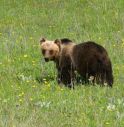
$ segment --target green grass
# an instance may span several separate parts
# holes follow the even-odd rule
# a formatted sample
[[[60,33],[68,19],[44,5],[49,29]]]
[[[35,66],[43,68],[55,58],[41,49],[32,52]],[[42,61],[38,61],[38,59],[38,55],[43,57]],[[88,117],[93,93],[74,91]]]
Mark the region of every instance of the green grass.
[[[52,0],[0,0],[0,127],[124,127],[124,0]],[[106,48],[112,61],[114,76],[114,84],[112,89],[105,87],[81,85],[75,87],[75,90],[70,90],[66,87],[60,88],[57,83],[55,78],[56,76],[56,71],[55,66],[52,62],[48,63],[44,63],[41,56],[39,46],[39,40],[42,35],[50,40],[67,37],[78,43],[89,40],[95,41]],[[39,76],[43,79],[40,83],[38,82]]]

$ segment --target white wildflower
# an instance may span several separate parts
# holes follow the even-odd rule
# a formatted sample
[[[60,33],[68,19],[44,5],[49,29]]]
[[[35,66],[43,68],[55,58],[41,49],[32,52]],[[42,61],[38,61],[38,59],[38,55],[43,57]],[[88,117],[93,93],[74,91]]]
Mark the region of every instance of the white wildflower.
[[[111,111],[115,110],[115,105],[111,104],[108,104],[107,109],[107,110]]]

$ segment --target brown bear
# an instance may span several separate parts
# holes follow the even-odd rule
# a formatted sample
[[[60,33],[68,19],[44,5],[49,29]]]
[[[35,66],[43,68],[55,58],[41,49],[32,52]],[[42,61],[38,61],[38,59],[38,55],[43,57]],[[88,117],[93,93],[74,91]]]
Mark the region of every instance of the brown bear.
[[[113,80],[112,67],[110,59],[106,50],[102,46],[91,41],[85,42],[78,44],[73,43],[70,39],[65,38],[60,40],[56,39],[55,41],[50,41],[43,38],[40,41],[42,53],[46,62],[47,62],[50,60],[54,61],[56,63],[56,67],[58,71],[57,79],[59,84],[62,83],[69,87],[73,87],[76,77],[75,70],[84,80],[87,84],[92,77],[92,82],[95,83],[105,85],[103,84],[107,83],[109,87],[110,85],[112,88]]]

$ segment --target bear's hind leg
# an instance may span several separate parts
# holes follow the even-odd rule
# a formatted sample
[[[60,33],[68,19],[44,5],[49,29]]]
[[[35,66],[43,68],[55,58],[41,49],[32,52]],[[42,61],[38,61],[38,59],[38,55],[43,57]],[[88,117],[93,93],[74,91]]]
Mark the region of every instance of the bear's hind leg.
[[[111,72],[112,71],[107,71],[106,74],[106,81],[108,85],[108,86],[112,87],[113,85],[113,76]]]

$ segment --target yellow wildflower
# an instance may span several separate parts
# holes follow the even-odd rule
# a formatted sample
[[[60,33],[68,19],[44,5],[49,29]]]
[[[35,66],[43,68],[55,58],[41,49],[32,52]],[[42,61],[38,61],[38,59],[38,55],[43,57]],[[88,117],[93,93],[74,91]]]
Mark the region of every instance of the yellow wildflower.
[[[30,101],[33,101],[33,98],[30,98]]]
[[[24,58],[27,58],[29,56],[26,54],[25,53]]]
[[[32,37],[28,38],[31,40],[34,38]]]
[[[20,85],[18,88],[19,89],[21,89]]]
[[[22,102],[22,99],[19,99],[19,102]]]
[[[46,84],[48,84],[48,82],[46,81],[43,82]]]
[[[32,81],[35,82],[36,82],[36,80]]]
[[[32,88],[36,88],[36,85],[33,85]]]
[[[13,88],[13,85],[11,85],[11,88]]]
[[[62,87],[61,90],[62,91],[63,91]]]
[[[33,63],[35,63],[34,59],[32,62]]]
[[[104,124],[108,125],[111,123],[107,122]]]
[[[35,61],[32,61],[32,63],[35,67]]]
[[[24,92],[22,92],[21,94],[23,97],[24,93]]]
[[[48,82],[47,86],[50,87],[50,84]]]
[[[20,34],[19,38],[22,39],[23,38]]]
[[[25,82],[29,83],[31,81],[28,80]]]
[[[21,97],[23,95],[20,94],[17,96]]]

